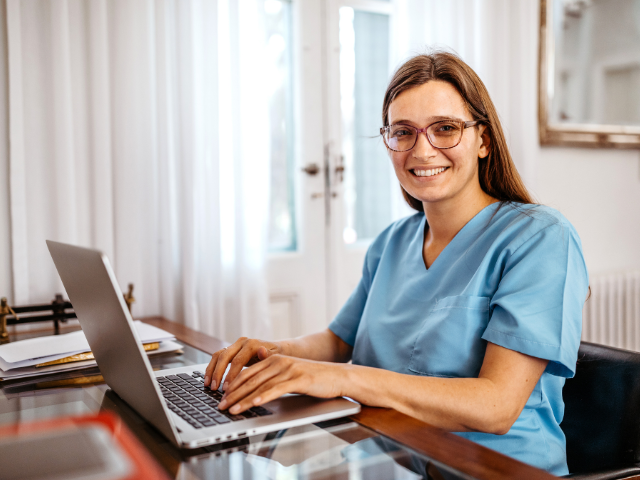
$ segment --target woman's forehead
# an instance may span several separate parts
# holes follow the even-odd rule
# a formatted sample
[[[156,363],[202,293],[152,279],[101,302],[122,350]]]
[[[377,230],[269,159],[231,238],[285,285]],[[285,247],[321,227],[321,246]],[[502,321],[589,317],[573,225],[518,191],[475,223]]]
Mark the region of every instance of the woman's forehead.
[[[389,106],[388,118],[389,124],[404,122],[419,124],[424,124],[434,117],[454,117],[467,120],[472,120],[470,115],[463,99],[454,86],[447,82],[434,80],[405,91],[398,95]]]

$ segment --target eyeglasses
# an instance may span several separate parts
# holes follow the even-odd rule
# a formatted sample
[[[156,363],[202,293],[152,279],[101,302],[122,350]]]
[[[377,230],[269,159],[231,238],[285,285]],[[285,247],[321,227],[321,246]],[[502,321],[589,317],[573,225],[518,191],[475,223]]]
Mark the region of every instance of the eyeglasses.
[[[455,147],[460,143],[464,129],[471,127],[483,122],[482,120],[468,121],[453,119],[449,119],[436,122],[430,125],[425,128],[419,129],[409,125],[399,124],[391,125],[380,128],[380,133],[383,137],[385,145],[391,150],[397,152],[403,152],[411,150],[416,145],[419,133],[425,133],[429,142],[434,148],[441,149],[449,149]]]

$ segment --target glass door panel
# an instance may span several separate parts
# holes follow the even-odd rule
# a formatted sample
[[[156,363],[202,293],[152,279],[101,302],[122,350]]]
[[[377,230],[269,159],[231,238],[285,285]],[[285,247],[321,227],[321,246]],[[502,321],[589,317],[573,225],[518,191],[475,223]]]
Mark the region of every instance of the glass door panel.
[[[340,61],[340,102],[342,118],[342,152],[345,170],[343,192],[344,211],[343,240],[346,244],[352,244],[359,240],[371,240],[392,221],[390,178],[393,174],[379,131],[381,124],[381,108],[390,70],[389,51],[389,15],[359,10],[349,7],[341,7],[339,13]]]
[[[265,81],[268,82],[270,95],[269,102],[271,153],[271,186],[269,240],[269,251],[296,251],[297,245],[294,193],[294,155],[293,102],[293,77],[292,58],[293,54],[292,35],[292,4],[287,0],[266,0],[264,4],[264,14],[265,28],[268,41],[269,69],[265,76]]]
[[[328,317],[332,318],[338,312],[360,279],[364,257],[369,244],[394,219],[399,191],[392,167],[379,134],[383,97],[392,68],[390,37],[393,7],[391,3],[374,0],[327,0],[327,45],[326,49],[327,93],[326,144],[330,152],[328,164],[331,187],[330,220],[327,244],[327,266]]]

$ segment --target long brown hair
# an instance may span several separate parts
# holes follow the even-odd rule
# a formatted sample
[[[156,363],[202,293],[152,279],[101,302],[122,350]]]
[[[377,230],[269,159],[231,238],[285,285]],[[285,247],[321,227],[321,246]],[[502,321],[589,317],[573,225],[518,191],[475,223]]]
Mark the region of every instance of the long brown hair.
[[[393,76],[385,93],[382,112],[383,125],[388,126],[388,113],[390,105],[397,96],[405,91],[433,80],[445,81],[453,85],[464,100],[468,109],[474,120],[480,120],[486,127],[486,131],[490,137],[489,154],[485,159],[479,158],[479,183],[484,192],[502,202],[512,201],[527,204],[535,203],[528,192],[512,160],[495,107],[483,83],[475,72],[455,54],[439,51],[428,54],[417,55],[400,66]],[[408,204],[416,210],[424,212],[422,202],[411,196],[402,188],[403,195]]]

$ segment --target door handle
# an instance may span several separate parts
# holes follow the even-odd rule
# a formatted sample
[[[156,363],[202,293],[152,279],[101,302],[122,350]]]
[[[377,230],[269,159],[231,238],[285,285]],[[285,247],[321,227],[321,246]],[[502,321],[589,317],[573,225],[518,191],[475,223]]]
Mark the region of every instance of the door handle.
[[[317,175],[320,171],[320,167],[315,163],[312,163],[308,164],[303,168],[301,170],[311,176],[313,176]]]
[[[340,155],[338,164],[335,168],[336,184],[342,183],[345,169],[344,162],[344,155]]]

